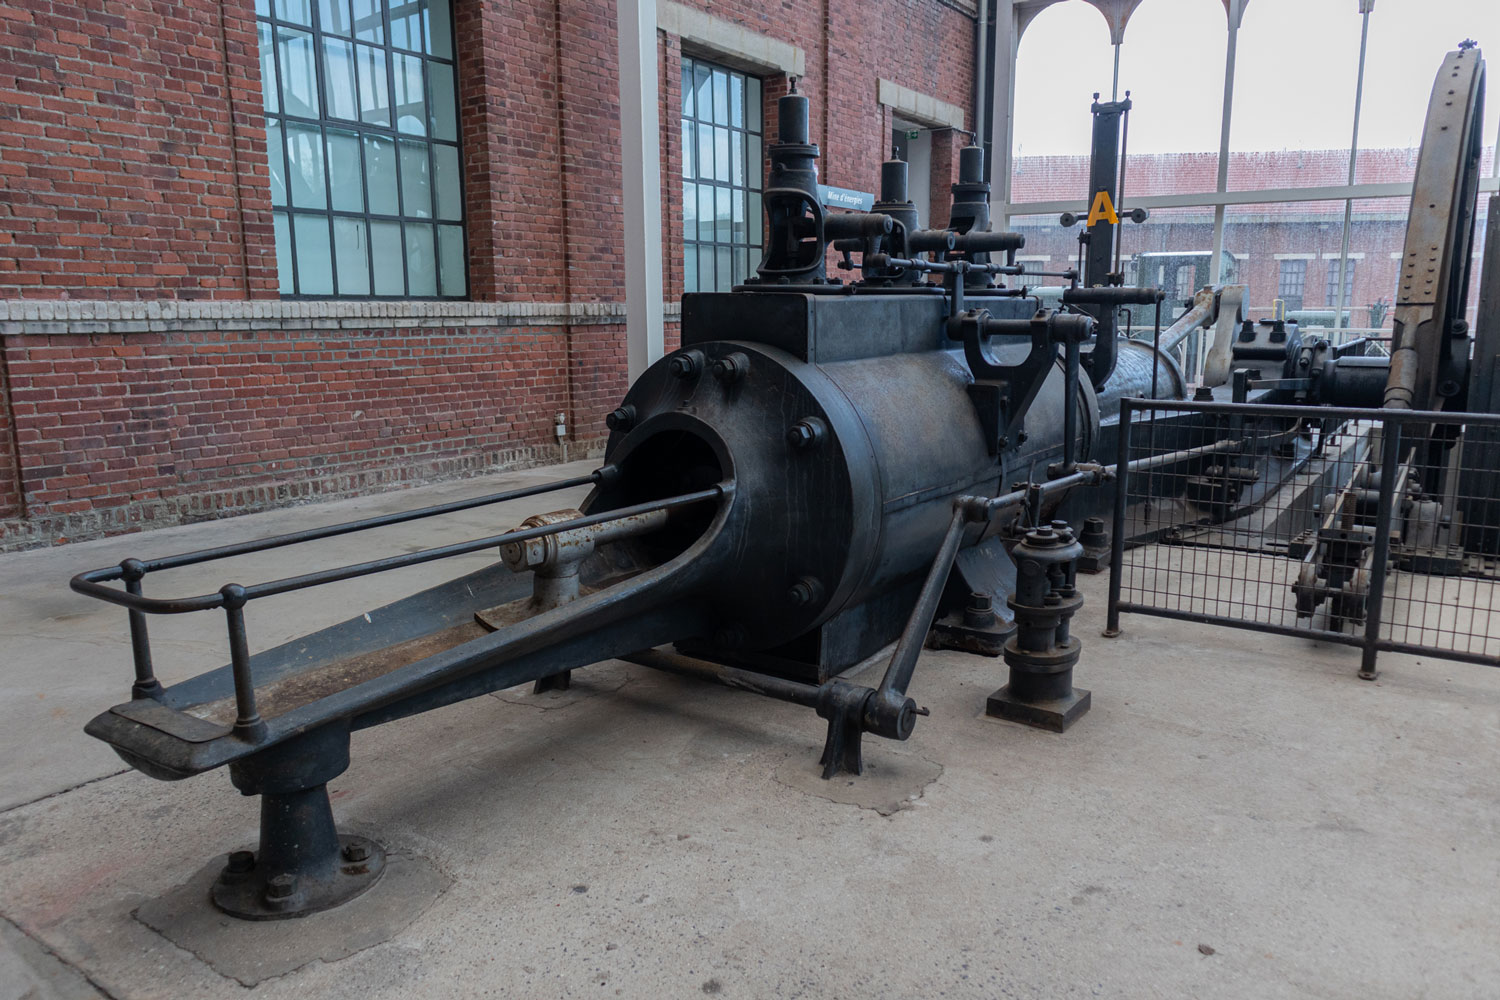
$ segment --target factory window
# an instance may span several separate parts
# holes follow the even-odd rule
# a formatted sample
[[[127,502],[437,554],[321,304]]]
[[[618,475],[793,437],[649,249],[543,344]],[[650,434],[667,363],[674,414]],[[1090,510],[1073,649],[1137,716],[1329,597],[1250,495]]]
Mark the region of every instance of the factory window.
[[[1306,259],[1284,259],[1279,262],[1279,272],[1277,296],[1284,304],[1285,311],[1302,310],[1306,278],[1307,263]]]
[[[463,297],[466,293],[465,242],[451,0],[256,0],[256,6],[277,261],[282,295],[308,297]]]
[[[683,259],[684,291],[727,291],[753,273],[762,252],[762,108],[760,79],[687,56],[682,59],[682,122]]]
[[[1340,258],[1332,258],[1327,261],[1328,266],[1327,281],[1325,287],[1327,291],[1326,298],[1326,304],[1332,308],[1348,308],[1352,298],[1352,292],[1356,262],[1354,259],[1348,259],[1344,277],[1342,301],[1336,301],[1336,293],[1339,283]]]

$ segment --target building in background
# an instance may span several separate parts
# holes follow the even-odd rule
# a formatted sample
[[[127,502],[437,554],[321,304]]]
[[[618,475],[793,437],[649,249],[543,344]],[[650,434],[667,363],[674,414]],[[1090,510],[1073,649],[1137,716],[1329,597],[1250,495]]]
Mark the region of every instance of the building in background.
[[[617,3],[600,0],[120,0],[0,1],[0,549],[45,544],[596,453],[627,376]],[[1076,258],[1076,238],[1056,225],[1060,212],[1085,210],[1090,94],[1134,91],[1125,202],[1152,210],[1146,225],[1123,227],[1122,264],[1135,280],[1163,285],[1179,301],[1210,280],[1246,282],[1253,316],[1284,308],[1315,324],[1387,329],[1423,110],[1441,55],[1468,35],[1500,47],[1493,3],[1338,0],[913,0],[808,4],[655,0],[665,346],[672,348],[681,293],[732,287],[754,269],[760,250],[764,149],[774,138],[774,103],[799,76],[827,185],[869,193],[892,146],[908,157],[925,223],[943,226],[958,151],[973,129],[991,153],[994,219],[1028,235],[1023,262],[1053,265]],[[1497,189],[1493,112],[1486,124],[1483,192]],[[1294,42],[1311,33],[1319,48],[1294,63]]]
[[[581,0],[185,0],[181,3],[55,1],[0,4],[0,384],[0,548],[27,547],[593,453],[626,383],[616,4]],[[931,130],[933,188],[945,192],[973,99],[977,8],[973,0],[797,5],[660,1],[657,6],[667,344],[682,291],[729,287],[758,264],[764,144],[774,138],[774,103],[795,74],[811,102],[826,183],[872,192],[896,122]]]

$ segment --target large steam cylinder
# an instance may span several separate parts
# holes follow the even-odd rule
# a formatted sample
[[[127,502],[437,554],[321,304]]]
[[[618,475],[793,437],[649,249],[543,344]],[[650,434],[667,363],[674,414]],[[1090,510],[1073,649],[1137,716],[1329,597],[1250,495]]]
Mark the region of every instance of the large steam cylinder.
[[[1186,395],[1186,382],[1179,366],[1169,353],[1157,349],[1148,341],[1132,339],[1117,340],[1115,366],[1098,397],[1100,417],[1106,420],[1119,414],[1121,400],[1127,397],[1153,399],[1183,399]]]
[[[808,673],[842,669],[892,640],[904,622],[913,589],[932,562],[959,494],[995,494],[1013,471],[1025,472],[1061,454],[1063,369],[1055,365],[1028,417],[1024,446],[1006,453],[1004,465],[989,451],[967,389],[972,380],[960,346],[945,336],[942,296],[884,294],[849,296],[760,291],[685,296],[682,349],[654,365],[630,389],[608,445],[606,462],[623,469],[622,479],[590,500],[591,508],[609,509],[731,478],[737,484],[721,526],[699,526],[717,535],[707,548],[724,550],[726,571],[711,578],[699,597],[709,602],[717,624],[707,641],[719,654],[774,649],[838,621],[803,643],[822,647],[801,658],[821,664]],[[1080,387],[1077,454],[1086,455],[1098,429],[1092,388]],[[998,355],[1030,345],[992,345]],[[981,541],[977,525],[967,542]]]

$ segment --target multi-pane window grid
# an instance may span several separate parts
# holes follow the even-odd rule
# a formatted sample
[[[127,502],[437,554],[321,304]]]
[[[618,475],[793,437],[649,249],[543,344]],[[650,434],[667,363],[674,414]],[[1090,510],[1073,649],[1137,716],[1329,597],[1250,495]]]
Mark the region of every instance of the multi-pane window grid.
[[[682,62],[682,144],[684,284],[685,291],[727,291],[753,273],[760,259],[762,240],[762,104],[760,79],[685,56]]]
[[[1342,301],[1338,301],[1337,291],[1339,284],[1340,258],[1331,258],[1327,260],[1328,267],[1326,283],[1326,304],[1333,308],[1349,308],[1351,300],[1356,260],[1351,258],[1347,261],[1344,276]]]
[[[463,297],[466,293],[466,260],[451,0],[256,0],[278,266],[282,294],[306,297]]]
[[[1287,310],[1298,310],[1302,308],[1306,279],[1307,261],[1302,259],[1287,259],[1279,262],[1278,298],[1284,301]]]

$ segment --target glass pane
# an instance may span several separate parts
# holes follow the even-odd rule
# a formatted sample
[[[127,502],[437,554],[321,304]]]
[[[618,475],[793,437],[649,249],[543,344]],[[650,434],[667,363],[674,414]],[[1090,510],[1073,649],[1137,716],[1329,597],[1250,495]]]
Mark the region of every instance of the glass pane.
[[[681,127],[682,140],[681,151],[682,166],[681,170],[683,178],[690,179],[695,176],[694,165],[696,148],[694,128],[691,122],[683,121]]]
[[[749,204],[747,211],[748,233],[748,241],[750,245],[758,250],[762,247],[762,235],[763,213],[760,192],[751,191],[748,195]]]
[[[729,123],[736,128],[744,128],[744,77],[739,74],[732,74],[729,80]]]
[[[734,191],[731,198],[732,217],[732,227],[733,243],[745,243],[747,238],[745,214],[746,198],[745,191]]]
[[[276,17],[281,20],[293,23],[310,26],[312,24],[310,0],[276,0]]]
[[[1356,3],[1310,4],[1302,0],[1259,0],[1247,5],[1238,37],[1227,190],[1230,191],[1346,184],[1362,20]],[[1288,23],[1318,39],[1318,71],[1294,83],[1283,74],[1261,72],[1284,54]],[[1387,111],[1365,97],[1366,120],[1383,116]],[[1288,113],[1297,108],[1316,109],[1316,113]],[[1430,92],[1430,76],[1423,92]]]
[[[408,295],[433,297],[437,292],[437,278],[433,228],[431,224],[410,223],[405,226],[406,242],[407,274],[410,287]]]
[[[258,23],[259,49],[263,95],[263,110],[268,113],[279,113],[279,89],[275,71],[274,52],[271,42],[271,27],[264,23]]]
[[[297,264],[299,293],[305,295],[328,295],[333,293],[333,277],[328,217],[324,215],[299,214],[294,216],[294,242]]]
[[[255,8],[257,16],[262,17],[271,17],[271,11],[270,0],[255,0]]]
[[[738,249],[730,249],[730,254],[732,270],[732,284],[737,285],[742,283],[744,279],[743,262],[743,257]]]
[[[730,171],[730,180],[734,185],[745,186],[745,155],[743,139],[743,134],[739,132],[730,132],[730,148],[728,156]]]
[[[697,267],[698,261],[698,253],[696,245],[685,245],[684,250],[684,257],[683,261],[684,271],[684,292],[695,292],[699,290]]]
[[[290,172],[290,193],[292,206],[307,208],[326,208],[326,194],[322,137],[318,127],[286,123],[286,138]]]
[[[698,230],[697,239],[701,241],[712,242],[714,238],[714,204],[713,187],[709,185],[698,185]]]
[[[764,183],[765,169],[762,151],[762,142],[759,135],[748,135],[747,140],[746,156],[747,160],[747,172],[749,186],[758,188]]]
[[[439,286],[439,294],[446,296],[463,296],[466,292],[466,283],[464,269],[464,245],[462,228],[457,226],[438,226],[438,234],[440,271]]]
[[[278,274],[279,293],[286,295],[295,294],[293,261],[292,256],[290,226],[287,214],[283,212],[274,212],[273,216]]]
[[[452,46],[453,31],[449,0],[431,0],[425,21],[425,27],[428,53],[442,58],[451,59],[453,55]]]
[[[370,283],[366,223],[363,219],[334,218],[334,234],[337,268],[337,290],[339,295],[368,295]]]
[[[717,249],[716,286],[717,290],[723,292],[729,291],[733,288],[732,253],[731,248],[721,247]]]
[[[360,120],[365,123],[389,127],[391,123],[385,50],[371,46],[357,45],[356,50]]]
[[[431,134],[440,139],[457,140],[458,136],[455,87],[453,67],[439,63],[429,63],[432,89]]]
[[[762,132],[762,106],[761,81],[754,77],[746,77],[746,88],[747,126],[752,132],[758,133]]]
[[[320,0],[321,20],[321,26],[323,32],[348,37],[352,32],[352,23],[349,6],[349,0]]]
[[[717,242],[726,243],[731,242],[731,191],[726,188],[715,188],[716,200],[716,210],[715,217]]]
[[[1129,121],[1126,201],[1137,195],[1213,192],[1216,188],[1227,34],[1223,8],[1196,0],[1152,0],[1133,13],[1121,52],[1120,87],[1130,87],[1133,106]],[[1070,175],[1061,198],[1082,199],[1088,187],[1086,161],[1081,161],[1081,172]],[[1240,86],[1255,86],[1261,73],[1247,65]],[[1069,111],[1087,116],[1087,107],[1080,106]],[[1183,38],[1196,39],[1191,46],[1180,45]],[[1240,113],[1236,99],[1235,118]]]
[[[696,240],[698,236],[697,221],[698,216],[697,207],[697,192],[696,185],[686,182],[683,186],[682,198],[683,212],[683,239],[688,240]]]
[[[417,0],[393,0],[390,6],[391,42],[393,46],[420,52],[422,47],[421,30],[421,3]]]
[[[398,132],[416,135],[426,135],[425,89],[423,79],[423,62],[419,57],[396,54],[394,58],[394,81],[397,123]]]
[[[360,212],[364,210],[363,184],[358,134],[330,128],[326,133],[328,170],[333,209],[340,211]]]
[[[683,117],[691,117],[693,113],[692,64],[690,59],[683,58],[681,72],[681,109]]]
[[[695,116],[699,121],[711,121],[712,111],[712,72],[700,63],[695,62],[693,66],[694,73],[695,105],[696,109]]]
[[[401,223],[372,220],[370,224],[370,249],[373,260],[375,295],[405,295],[403,271],[403,251]]]
[[[358,116],[356,97],[356,77],[352,43],[325,37],[323,41],[324,51],[325,89],[329,117],[351,120],[356,120]]]
[[[724,182],[730,181],[729,129],[721,127],[714,129],[715,167],[714,177],[718,180]]]
[[[266,129],[272,205],[277,206],[286,206],[285,165],[281,125],[275,121],[268,121]]]
[[[376,214],[399,215],[397,180],[397,167],[393,140],[365,135],[364,139],[365,173],[370,212]]]
[[[435,172],[434,185],[436,197],[437,217],[441,219],[460,220],[462,216],[462,192],[460,174],[459,152],[455,146],[434,145],[433,150],[435,162]]]
[[[713,291],[716,287],[714,272],[714,248],[710,246],[699,246],[698,251],[698,288],[702,291]]]
[[[713,174],[713,130],[711,126],[700,124],[696,126],[697,136],[697,159],[696,164],[697,176],[701,178],[711,178]]]
[[[319,118],[319,107],[315,58],[311,34],[285,29],[277,30],[281,77],[281,95],[286,113],[309,118]]]
[[[1114,52],[1106,24],[1097,11],[1082,3],[1059,3],[1042,10],[1027,27],[1020,42],[1015,63],[1012,200],[1018,202],[1055,198],[1083,198],[1087,182],[1073,183],[1071,178],[1054,180],[1030,158],[1052,156],[1082,156],[1086,168],[1091,142],[1092,117],[1089,112],[1093,92],[1110,95]],[[1076,71],[1058,76],[1057,53],[1067,51],[1069,61],[1078,60]],[[1222,21],[1214,39],[1228,37]],[[1217,83],[1201,82],[1222,92],[1222,78]],[[1054,195],[1052,191],[1066,188],[1066,194]],[[1178,37],[1174,35],[1161,41],[1169,43]]]
[[[432,195],[430,187],[428,148],[425,143],[400,140],[400,174],[404,215],[424,218],[432,216]]]
[[[377,43],[384,42],[384,30],[381,0],[353,0],[353,10],[355,33],[356,39]]]
[[[1412,182],[1433,79],[1447,52],[1462,38],[1475,37],[1493,48],[1496,40],[1493,26],[1486,35],[1475,34],[1476,5],[1460,3],[1421,3],[1415,0],[1378,4],[1371,13],[1359,137],[1360,150],[1355,177],[1357,183]],[[1481,145],[1490,150],[1488,161],[1492,165],[1500,117],[1494,113],[1494,82],[1484,118]],[[1484,166],[1483,176],[1493,176],[1493,166]],[[1480,196],[1480,211],[1485,211],[1486,197]],[[1483,9],[1494,11],[1494,4],[1482,4]],[[1491,25],[1497,24],[1491,12]]]
[[[743,272],[747,278],[756,274],[756,266],[759,258],[757,254],[753,254],[751,250],[747,249],[741,249],[740,252],[744,261]]]
[[[729,120],[728,99],[728,77],[725,71],[716,69],[713,73],[713,120],[716,125],[727,125]]]

